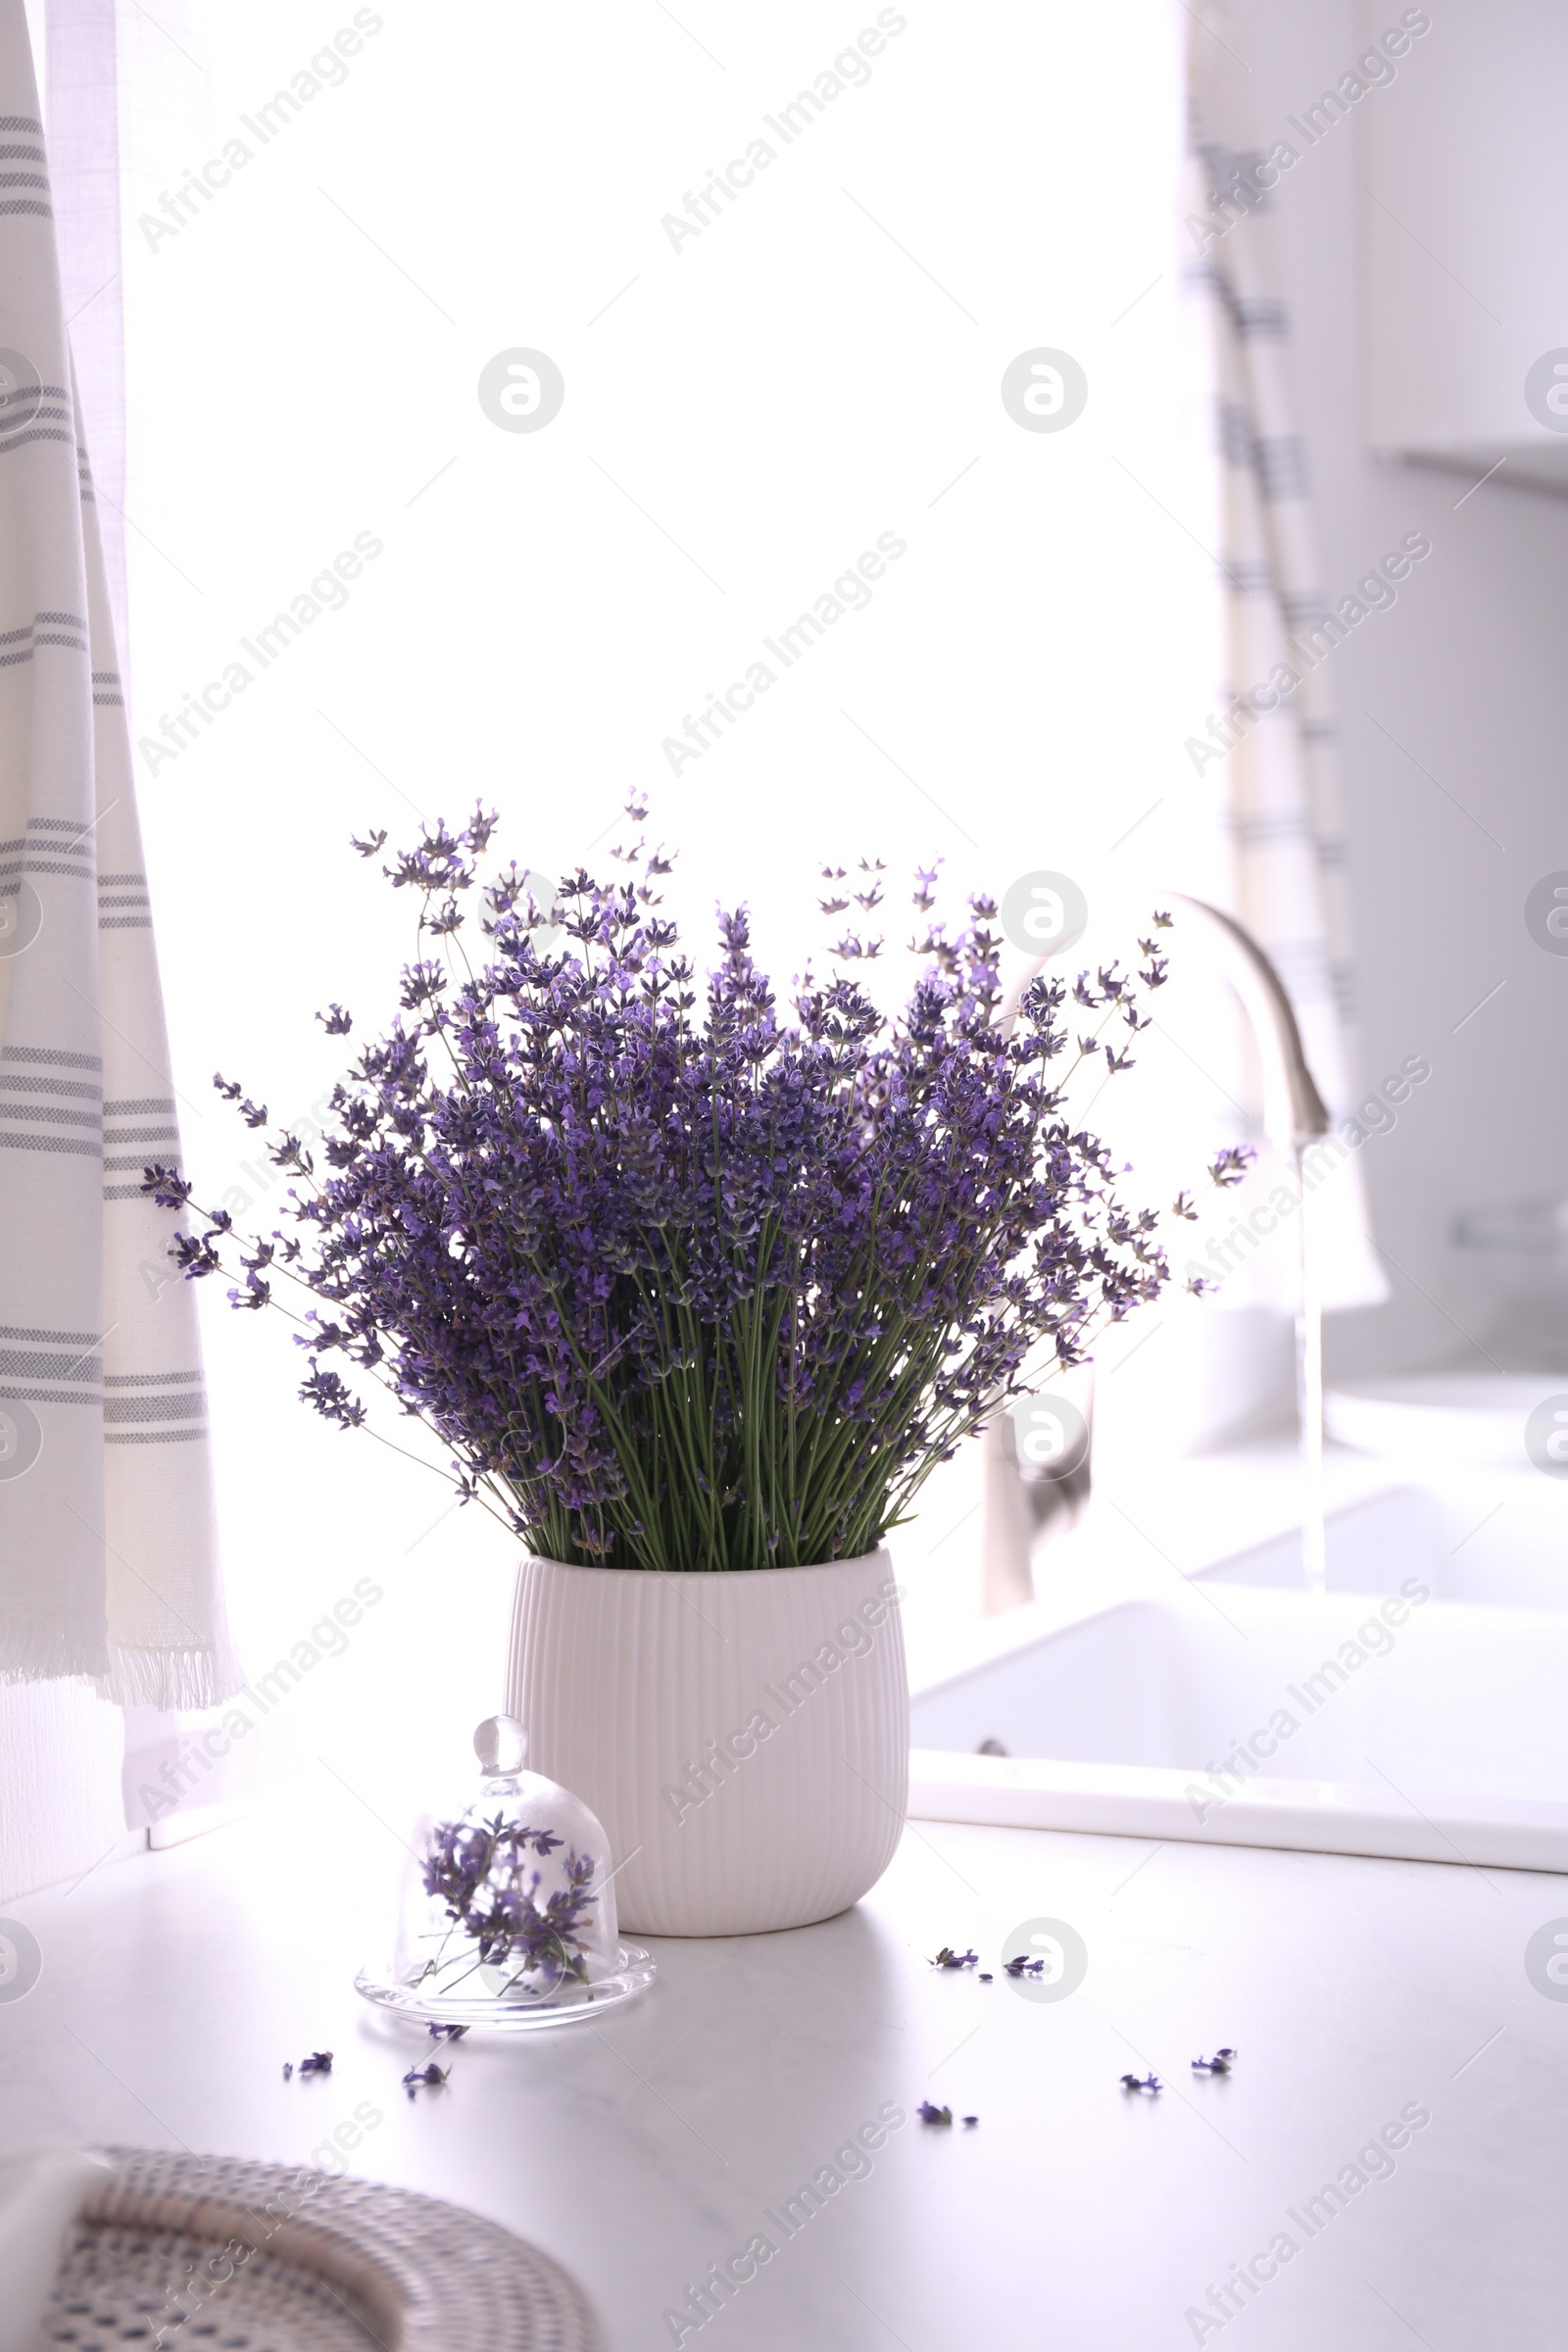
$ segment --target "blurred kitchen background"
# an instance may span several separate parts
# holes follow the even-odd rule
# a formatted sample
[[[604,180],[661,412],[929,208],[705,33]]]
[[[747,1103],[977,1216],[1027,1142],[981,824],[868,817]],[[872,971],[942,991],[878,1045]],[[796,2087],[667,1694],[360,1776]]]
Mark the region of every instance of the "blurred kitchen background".
[[[1332,604],[1414,533],[1431,549],[1331,657],[1355,998],[1337,1118],[1415,1060],[1431,1074],[1368,1116],[1348,1176],[1377,1299],[1327,1316],[1329,1386],[1410,1373],[1568,1373],[1568,1113],[1562,1050],[1568,968],[1530,895],[1567,864],[1568,441],[1529,372],[1568,341],[1568,17],[1543,0],[1419,8],[1295,0],[1207,8],[881,10],[875,66],[690,239],[690,197],[861,28],[823,0],[766,26],[720,6],[671,19],[636,0],[551,24],[482,5],[486,74],[468,21],[415,8],[113,6],[120,78],[109,94],[71,83],[74,11],[33,9],[55,162],[106,119],[120,140],[119,268],[81,270],[74,330],[103,493],[120,514],[138,781],[191,1172],[243,1222],[273,1218],[282,1187],[207,1083],[216,1066],[294,1124],[323,1099],[342,1060],[312,1016],[337,998],[370,1030],[392,1004],[408,913],[346,838],[494,802],[503,856],[556,874],[618,839],[622,791],[649,788],[699,937],[714,895],[747,896],[781,979],[821,940],[800,929],[821,859],[880,854],[892,879],[939,855],[958,892],[1043,866],[1085,875],[1120,945],[1172,887],[1226,903],[1231,855],[1213,776],[1192,762],[1223,670],[1212,436],[1183,195],[1187,57],[1214,42],[1258,152],[1297,147],[1267,205],[1322,587]],[[509,1542],[414,1471],[315,1421],[294,1400],[290,1339],[205,1300],[230,1610],[249,1670],[261,1675],[368,1572],[385,1595],[231,1771],[192,1776],[186,1816],[360,1740],[376,1681],[421,1689],[431,1738],[453,1740],[492,1703],[509,1599]],[[1268,1282],[1117,1338],[1101,1383],[1105,1477],[1154,1524],[1170,1461],[1236,1440],[1292,1447],[1295,1259],[1285,1235]],[[9,1867],[18,1886],[89,1864],[122,1838],[120,1721],[81,1690],[0,1691],[0,1765],[50,1842]],[[1257,1131],[1248,1047],[1202,975],[1143,1110],[1182,1167]],[[904,542],[871,601],[695,764],[662,747],[881,535]],[[972,1448],[895,1544],[916,1643],[982,1605],[980,1469]],[[363,571],[209,723],[169,724],[348,548]],[[1005,364],[1038,345],[1077,355],[1092,398],[1070,433],[1020,434],[996,394]],[[498,433],[474,388],[493,356],[522,346],[557,359],[568,397],[547,432]],[[255,111],[353,20],[353,64],[258,138]],[[190,1726],[131,1721],[126,1798],[187,1748]],[[1395,72],[1312,111],[1389,32],[1404,39]],[[177,193],[237,135],[255,152],[214,194]],[[66,1734],[74,1758],[69,1803],[48,1754]]]

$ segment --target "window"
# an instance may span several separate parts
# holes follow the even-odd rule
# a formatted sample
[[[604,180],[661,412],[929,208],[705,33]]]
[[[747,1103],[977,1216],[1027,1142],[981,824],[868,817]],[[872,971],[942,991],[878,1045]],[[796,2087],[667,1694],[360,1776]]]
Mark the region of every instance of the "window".
[[[312,1016],[339,998],[363,1034],[387,1016],[410,935],[405,903],[348,851],[348,836],[494,802],[503,855],[553,874],[604,854],[629,788],[652,794],[654,829],[681,849],[675,898],[700,947],[716,898],[752,904],[760,958],[784,981],[828,934],[813,908],[821,861],[887,860],[887,986],[905,982],[903,875],[940,856],[955,899],[1045,864],[1077,874],[1127,939],[1158,888],[1219,870],[1182,740],[1208,709],[1218,659],[1206,448],[1178,270],[1179,12],[1156,0],[1127,10],[816,8],[783,19],[631,1],[552,20],[485,1],[457,15],[395,6],[240,10],[191,3],[122,14],[132,722],[191,1172],[244,1223],[272,1220],[284,1184],[204,1082],[220,1068],[297,1127],[316,1113],[342,1060]],[[208,1324],[232,1608],[246,1656],[260,1669],[368,1565],[397,1592],[408,1668],[432,1675],[429,1627],[503,1620],[506,1540],[452,1515],[436,1482],[322,1427],[293,1402],[288,1335],[214,1312]],[[1088,400],[1068,430],[1034,430],[1020,401],[1042,350],[1077,363]],[[494,1645],[477,1681],[459,1664],[464,1722],[494,1686]],[[555,369],[564,395],[548,423],[527,424]]]

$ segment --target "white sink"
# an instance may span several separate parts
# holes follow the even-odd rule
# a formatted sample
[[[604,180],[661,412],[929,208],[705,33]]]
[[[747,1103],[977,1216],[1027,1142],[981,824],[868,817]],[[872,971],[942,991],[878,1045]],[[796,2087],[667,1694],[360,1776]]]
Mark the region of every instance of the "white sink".
[[[1428,1586],[1434,1598],[1540,1610],[1568,1610],[1568,1486],[1543,1476],[1530,1464],[1515,1472],[1461,1467],[1422,1484],[1400,1483],[1331,1513],[1327,1525],[1328,1581],[1331,1592],[1384,1595],[1396,1592],[1403,1579],[1415,1574]],[[1235,1584],[1299,1592],[1302,1583],[1300,1533],[1294,1529],[1194,1572],[1206,1584]]]
[[[1311,1595],[1206,1580],[1173,1597],[1126,1599],[918,1691],[911,1708],[911,1816],[1564,1871],[1568,1862],[1568,1613],[1430,1598],[1431,1584],[1406,1570],[1402,1593]],[[989,1740],[1005,1755],[976,1753]]]
[[[1446,1467],[1460,1463],[1531,1468],[1523,1436],[1530,1413],[1548,1396],[1568,1391],[1568,1374],[1489,1374],[1453,1372],[1402,1375],[1360,1381],[1332,1389],[1325,1396],[1324,1425],[1329,1437],[1365,1451],[1427,1466]]]

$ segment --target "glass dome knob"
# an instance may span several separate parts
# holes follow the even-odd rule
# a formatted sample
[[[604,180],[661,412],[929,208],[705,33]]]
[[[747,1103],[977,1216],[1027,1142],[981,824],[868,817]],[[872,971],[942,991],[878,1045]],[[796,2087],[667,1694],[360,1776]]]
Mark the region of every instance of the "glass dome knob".
[[[527,1753],[527,1737],[522,1725],[516,1718],[503,1714],[487,1718],[477,1726],[472,1744],[485,1777],[510,1777],[521,1771]]]

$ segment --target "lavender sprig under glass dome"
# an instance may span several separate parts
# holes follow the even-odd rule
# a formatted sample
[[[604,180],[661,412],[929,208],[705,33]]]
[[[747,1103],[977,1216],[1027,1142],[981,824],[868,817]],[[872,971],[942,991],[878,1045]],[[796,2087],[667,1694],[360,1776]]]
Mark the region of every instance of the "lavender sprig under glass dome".
[[[1147,1023],[1134,983],[1117,969],[1032,980],[1010,1024],[1003,1018],[995,902],[978,896],[955,938],[933,917],[933,875],[916,876],[920,974],[902,1012],[885,1015],[852,977],[799,980],[786,1012],[752,957],[746,909],[720,915],[718,964],[701,981],[659,906],[667,861],[639,842],[622,855],[634,878],[606,886],[580,870],[542,907],[514,867],[483,886],[478,869],[497,819],[481,810],[456,833],[440,822],[384,871],[421,896],[420,957],[403,971],[402,1015],[336,1089],[321,1173],[296,1137],[279,1136],[270,1156],[304,1181],[289,1197],[295,1230],[240,1250],[231,1300],[245,1309],[273,1303],[274,1275],[315,1294],[298,1335],[310,1360],[301,1393],[329,1422],[364,1425],[356,1367],[445,1440],[460,1492],[494,1508],[539,1553],[564,1562],[679,1570],[790,1566],[863,1555],[901,1519],[930,1470],[1047,1367],[1083,1361],[1094,1331],[1156,1296],[1169,1278],[1152,1212],[1120,1204],[1106,1147],[1066,1115],[1064,1085],[1080,1065],[1131,1066],[1124,1042]],[[232,1220],[220,1210],[171,1250],[191,1279],[228,1267]],[[827,913],[880,902],[879,868],[858,890],[830,868]],[[160,1166],[144,1188],[172,1208],[189,1201],[190,1185]],[[1149,938],[1137,981],[1155,990],[1166,966]],[[880,947],[850,935],[834,953],[852,965]],[[253,1127],[268,1113],[218,1078]],[[1233,1183],[1241,1154],[1225,1152],[1209,1173]],[[335,1003],[324,1027],[344,1035],[351,1019]]]
[[[529,1863],[530,1853],[547,1859],[564,1843],[560,1836],[498,1816],[485,1822],[465,1818],[436,1826],[422,1871],[423,1891],[441,1901],[460,1942],[454,1957],[451,1933],[424,1968],[443,1993],[453,1993],[479,1967],[512,1971],[511,1986],[526,1981],[532,1992],[553,1991],[564,1978],[587,1984],[588,1970],[583,1945],[584,1923],[597,1898],[589,1890],[597,1866],[594,1856],[568,1851],[561,1872],[564,1882],[538,1902],[543,1874]]]

